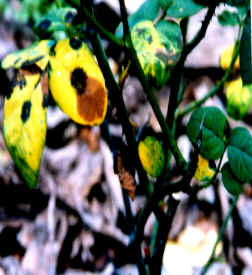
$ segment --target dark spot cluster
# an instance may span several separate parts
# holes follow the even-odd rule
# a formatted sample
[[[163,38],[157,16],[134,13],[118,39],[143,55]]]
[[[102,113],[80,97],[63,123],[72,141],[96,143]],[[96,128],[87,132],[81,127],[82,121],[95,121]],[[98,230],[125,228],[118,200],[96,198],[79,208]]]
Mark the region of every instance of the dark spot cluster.
[[[82,45],[82,41],[77,38],[74,38],[74,37],[70,39],[70,44],[71,48],[75,50],[79,50],[80,49]]]
[[[41,30],[46,30],[50,27],[51,23],[52,22],[48,19],[43,19],[45,20],[42,20],[40,24],[39,23],[38,28],[43,29]]]
[[[73,72],[72,70],[71,79],[71,85],[77,90],[78,94],[82,94],[85,90],[86,84],[86,78],[87,78],[86,74],[83,70],[82,68],[76,68]]]
[[[21,117],[23,123],[24,123],[28,120],[30,116],[31,107],[31,103],[28,99],[28,101],[25,101],[22,106]]]
[[[72,23],[74,19],[76,16],[76,15],[73,11],[69,11],[65,16],[65,22],[68,23]]]
[[[48,94],[44,94],[43,97],[42,106],[43,108],[47,108],[49,104],[49,95]]]

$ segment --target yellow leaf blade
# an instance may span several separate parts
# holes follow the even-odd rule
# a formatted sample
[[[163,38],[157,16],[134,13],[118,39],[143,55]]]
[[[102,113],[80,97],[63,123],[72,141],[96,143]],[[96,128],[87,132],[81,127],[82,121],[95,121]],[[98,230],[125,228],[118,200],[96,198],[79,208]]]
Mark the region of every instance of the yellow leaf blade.
[[[12,93],[6,97],[4,107],[4,113],[3,132],[6,145],[15,163],[21,174],[30,187],[34,187],[36,184],[39,171],[41,158],[46,136],[46,120],[47,106],[45,100],[48,94],[43,94],[42,85],[39,74],[31,74],[29,73],[20,75],[13,85]]]

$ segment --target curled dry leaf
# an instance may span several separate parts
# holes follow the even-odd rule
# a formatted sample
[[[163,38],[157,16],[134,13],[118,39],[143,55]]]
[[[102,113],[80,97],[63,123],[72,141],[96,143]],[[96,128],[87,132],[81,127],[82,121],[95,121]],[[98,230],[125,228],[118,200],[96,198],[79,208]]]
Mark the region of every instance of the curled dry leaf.
[[[135,182],[134,172],[126,166],[123,159],[121,155],[117,154],[115,158],[115,173],[118,174],[119,180],[121,185],[124,190],[126,190],[131,199],[134,200],[135,198],[136,180]]]

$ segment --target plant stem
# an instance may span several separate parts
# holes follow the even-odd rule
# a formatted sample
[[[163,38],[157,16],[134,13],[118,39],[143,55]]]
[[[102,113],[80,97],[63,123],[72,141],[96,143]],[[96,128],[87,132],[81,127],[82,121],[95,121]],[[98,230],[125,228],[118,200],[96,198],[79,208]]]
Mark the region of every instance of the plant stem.
[[[235,196],[233,201],[231,205],[221,227],[219,231],[218,236],[213,248],[212,253],[210,257],[200,274],[201,275],[205,275],[209,268],[212,263],[214,262],[215,258],[215,254],[217,246],[220,241],[223,237],[225,231],[228,224],[228,222],[232,214],[232,212],[237,203],[239,196]]]
[[[236,43],[233,55],[232,60],[228,69],[223,77],[211,91],[201,99],[192,103],[183,110],[176,115],[176,119],[180,119],[189,113],[197,107],[198,107],[204,103],[205,101],[211,97],[212,97],[218,93],[223,85],[231,74],[232,73],[235,62],[239,54],[240,41],[238,40]]]
[[[177,145],[176,141],[171,131],[167,125],[163,115],[160,108],[159,104],[151,89],[150,88],[140,64],[131,38],[129,27],[127,19],[127,14],[125,5],[124,0],[119,0],[120,2],[121,14],[123,19],[124,25],[124,31],[127,35],[128,33],[127,40],[129,46],[128,51],[132,60],[132,62],[135,66],[137,74],[142,85],[148,100],[155,114],[164,135],[164,143],[166,143],[171,150],[176,160],[177,164],[181,169],[184,173],[187,169],[187,164]]]

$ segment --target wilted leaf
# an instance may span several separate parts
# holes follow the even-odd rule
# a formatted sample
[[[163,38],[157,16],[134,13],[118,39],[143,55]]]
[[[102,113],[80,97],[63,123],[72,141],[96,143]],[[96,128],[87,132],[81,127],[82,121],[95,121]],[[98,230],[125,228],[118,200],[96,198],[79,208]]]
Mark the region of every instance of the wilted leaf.
[[[107,96],[104,79],[102,73],[91,52],[87,46],[79,40],[75,39],[67,39],[59,41],[51,52],[49,67],[49,86],[55,101],[64,112],[72,119],[78,123],[85,125],[96,125],[103,122],[107,108]]]
[[[238,127],[233,129],[232,128],[230,141],[228,147],[228,157],[230,166],[232,171],[236,178],[243,182],[247,182],[252,180],[252,138],[249,132],[246,128],[242,127]]]
[[[115,159],[116,163],[115,168],[116,166],[115,173],[118,174],[119,180],[123,189],[125,189],[132,200],[136,199],[135,198],[135,194],[136,184],[134,175],[134,171],[130,171],[132,170],[126,165],[124,160],[123,160],[122,156],[118,154]]]
[[[150,85],[159,88],[165,84],[169,77],[172,69],[178,61],[179,59],[182,48],[182,35],[179,27],[176,23],[167,21],[160,21],[155,28],[154,24],[150,21],[143,21],[136,24],[133,28],[131,32],[132,41],[142,68],[148,80]]]
[[[242,191],[242,183],[237,180],[233,174],[229,165],[229,163],[225,163],[221,171],[222,175],[222,179],[224,186],[229,193],[233,195],[239,195]]]
[[[202,107],[195,110],[192,115],[187,126],[187,132],[190,139],[192,143],[196,144],[200,130],[201,122],[204,116],[204,121],[202,133],[202,140],[200,150],[200,154],[205,158],[209,160],[215,160],[221,157],[224,152],[225,148],[226,136],[228,129],[228,123],[226,118],[224,114],[218,108],[214,107]]]
[[[138,151],[139,157],[143,167],[148,174],[153,177],[158,177],[162,172],[164,168],[165,161],[164,152],[162,146],[158,140],[155,137],[151,136],[147,136],[144,140],[140,141],[138,147]]]
[[[227,84],[226,96],[227,100],[227,111],[228,113],[232,118],[240,120],[241,119],[247,114],[250,109],[252,105],[252,85],[243,86],[241,78],[237,78],[239,79],[231,81]]]
[[[26,71],[19,74],[17,78],[13,83],[11,93],[5,98],[4,111],[3,133],[6,145],[19,171],[30,187],[34,187],[37,183],[37,179],[40,167],[40,162],[45,141],[46,131],[47,96],[48,97],[46,86],[48,86],[42,82],[47,82],[47,74],[43,78],[38,74],[32,74]]]

